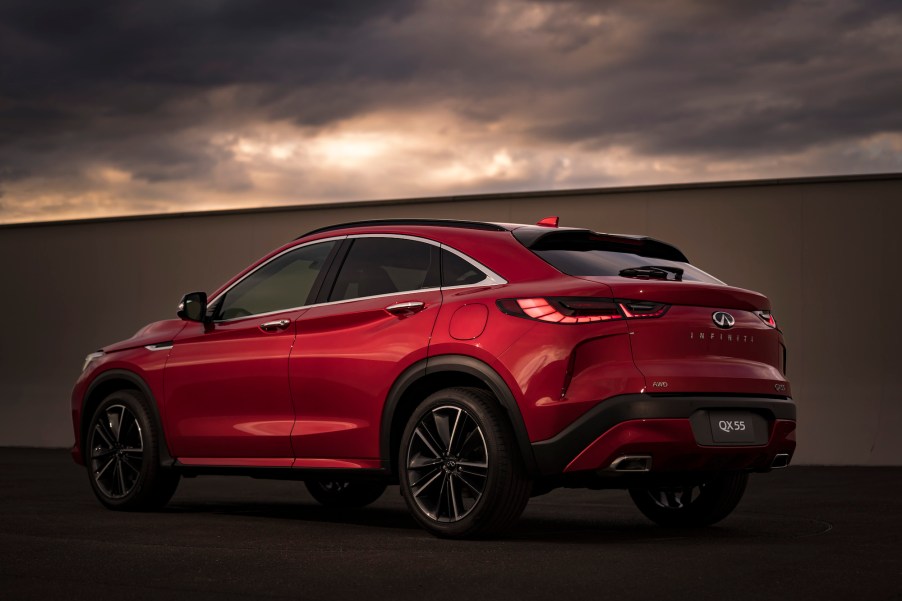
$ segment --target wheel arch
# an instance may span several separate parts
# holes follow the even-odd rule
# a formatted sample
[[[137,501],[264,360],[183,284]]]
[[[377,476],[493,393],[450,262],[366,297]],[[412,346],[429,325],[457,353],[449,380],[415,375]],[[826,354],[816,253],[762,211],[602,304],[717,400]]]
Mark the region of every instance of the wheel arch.
[[[160,464],[164,467],[170,467],[174,464],[174,460],[170,454],[156,399],[150,388],[141,376],[131,371],[123,369],[111,369],[101,373],[89,384],[83,398],[79,428],[82,457],[87,461],[85,446],[87,442],[87,430],[94,412],[99,403],[110,394],[119,390],[136,390],[145,396],[148,401],[151,413],[159,438]]]
[[[402,433],[416,406],[428,395],[445,388],[462,386],[480,388],[491,392],[507,415],[528,473],[533,474],[537,471],[534,454],[523,418],[515,397],[504,380],[491,366],[476,358],[464,355],[443,355],[422,360],[407,368],[395,381],[388,394],[383,410],[380,437],[380,455],[389,473],[395,474]]]

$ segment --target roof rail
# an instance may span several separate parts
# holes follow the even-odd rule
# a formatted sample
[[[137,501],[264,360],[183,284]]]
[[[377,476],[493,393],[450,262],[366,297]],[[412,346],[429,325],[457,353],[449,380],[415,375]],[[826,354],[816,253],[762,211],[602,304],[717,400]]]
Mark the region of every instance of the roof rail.
[[[496,224],[483,222],[437,219],[422,219],[408,218],[406,219],[389,219],[369,220],[350,222],[323,227],[313,230],[301,235],[297,239],[324,232],[355,227],[369,227],[402,225],[409,226],[413,225],[446,227],[470,229],[489,231],[509,231],[505,228]]]

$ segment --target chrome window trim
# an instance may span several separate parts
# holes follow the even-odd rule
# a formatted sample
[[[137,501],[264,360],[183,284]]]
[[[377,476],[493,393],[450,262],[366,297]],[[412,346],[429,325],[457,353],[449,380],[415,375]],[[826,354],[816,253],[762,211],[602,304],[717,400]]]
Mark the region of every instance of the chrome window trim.
[[[480,271],[486,274],[486,278],[476,283],[454,286],[425,288],[391,293],[304,305],[263,313],[239,317],[226,320],[217,320],[213,322],[219,324],[232,323],[264,317],[282,313],[324,306],[341,304],[376,298],[383,298],[445,290],[456,290],[470,288],[498,286],[508,284],[507,280],[474,259],[463,253],[442,243],[425,238],[402,234],[357,234],[331,237],[312,241],[294,246],[274,256],[237,280],[207,303],[209,307],[217,302],[233,288],[245,279],[274,260],[288,253],[303,247],[318,243],[339,240],[362,238],[382,238],[405,239],[428,244],[448,251],[469,263]]]
[[[490,286],[503,285],[509,282],[505,279],[482,264],[463,253],[455,249],[444,244],[438,244],[441,248],[448,251],[469,263],[480,271],[486,274],[486,278],[473,284],[467,284],[455,286],[448,286],[442,288],[444,289],[454,289],[467,288],[477,286]]]
[[[443,289],[437,287],[390,293],[378,295],[318,303],[283,309],[275,311],[247,316],[238,317],[228,320],[220,320],[213,322],[219,324],[230,323],[283,313],[304,310],[323,306],[336,305],[371,299],[394,297],[402,295],[439,291]]]
[[[234,282],[214,297],[208,301],[208,308],[216,303],[236,286],[265,266],[284,255],[304,247],[319,243],[333,241],[340,241],[346,239],[348,236],[335,236],[327,238],[312,241],[293,246],[274,256],[259,265]],[[272,313],[292,310],[290,309],[283,309]],[[232,320],[223,320],[227,322]]]

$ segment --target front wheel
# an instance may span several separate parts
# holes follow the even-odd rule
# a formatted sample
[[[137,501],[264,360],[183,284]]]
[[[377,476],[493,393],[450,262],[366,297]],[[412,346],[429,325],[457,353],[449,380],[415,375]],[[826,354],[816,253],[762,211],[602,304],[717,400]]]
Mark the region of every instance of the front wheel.
[[[504,412],[489,392],[473,388],[451,388],[434,393],[424,400],[411,417],[402,437],[398,470],[402,494],[412,514],[418,522],[434,535],[450,538],[482,537],[503,532],[520,516],[529,499],[531,488],[511,427]]]
[[[354,508],[363,507],[372,503],[381,497],[386,488],[386,484],[379,481],[356,480],[318,479],[310,479],[305,481],[305,485],[312,496],[322,505],[333,508]]]
[[[720,521],[726,517],[736,508],[746,489],[749,474],[745,472],[729,472],[717,475],[697,485],[639,489],[629,489],[629,493],[637,508],[648,518],[659,525],[671,527],[701,527],[711,525]]]
[[[147,400],[138,391],[122,390],[111,393],[101,402],[92,415],[86,438],[86,465],[92,489],[100,502],[110,509],[123,510],[152,510],[164,506],[174,494],[179,481],[179,475],[175,472],[162,468],[160,464],[160,433],[156,431]]]

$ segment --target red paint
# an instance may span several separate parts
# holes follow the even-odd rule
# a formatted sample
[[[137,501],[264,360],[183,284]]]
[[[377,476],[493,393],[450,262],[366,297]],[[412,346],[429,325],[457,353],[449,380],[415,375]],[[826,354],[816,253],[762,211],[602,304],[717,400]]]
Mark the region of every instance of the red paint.
[[[266,331],[260,329],[260,324],[279,319],[294,320],[302,311],[288,312],[219,323],[213,329],[197,323],[189,323],[175,339],[165,369],[164,422],[170,451],[177,457],[270,458],[294,458],[290,435],[295,419],[295,412],[287,377],[290,354],[295,337],[293,329]]]
[[[562,274],[518,242],[510,232],[425,225],[383,225],[340,228],[300,239],[275,250],[231,279],[219,291],[279,252],[310,241],[366,234],[401,235],[439,243],[463,253],[504,279],[506,284],[418,290],[309,307],[208,325],[171,320],[149,325],[127,340],[113,345],[78,378],[71,400],[76,439],[72,457],[82,462],[81,426],[86,392],[93,381],[109,370],[125,370],[144,382],[160,413],[165,438],[173,457],[186,465],[239,466],[347,469],[381,469],[387,460],[379,444],[388,393],[407,369],[419,362],[457,354],[485,363],[510,391],[530,442],[552,439],[597,405],[617,395],[656,392],[663,382],[668,393],[731,395],[790,396],[789,384],[781,370],[780,347],[784,340],[774,321],[755,312],[770,312],[770,301],[756,292],[706,283],[611,277],[574,277]],[[776,420],[767,447],[698,447],[685,419],[620,422],[571,460],[567,471],[599,469],[625,451],[653,453],[655,469],[710,469],[723,465],[759,468],[777,452],[793,452],[794,422]],[[547,301],[559,297],[587,298],[614,307],[623,318],[567,318]],[[397,316],[386,311],[388,305],[422,301],[422,310]],[[730,312],[736,325],[723,331],[711,321],[714,311]],[[630,300],[667,306],[648,314],[630,312]],[[282,318],[292,323],[287,329],[265,332],[258,325]],[[522,317],[501,311],[498,300],[518,300]],[[145,346],[171,341],[172,349],[152,351]]]
[[[782,373],[779,355],[782,336],[779,331],[769,326],[752,312],[725,307],[736,320],[734,327],[727,330],[718,328],[712,321],[713,308],[707,307],[673,306],[663,318],[652,321],[630,321],[630,340],[636,365],[646,378],[646,387],[651,390],[654,381],[668,381],[667,392],[706,393],[722,393],[726,391],[752,394],[773,395],[777,384],[785,385],[787,397],[791,394],[788,383]]]
[[[487,322],[489,314],[488,309],[484,304],[468,304],[459,307],[453,314],[449,327],[449,335],[456,340],[472,340],[477,338],[484,332]]]
[[[90,420],[91,414],[83,415],[84,398],[91,384],[114,373],[123,373],[131,374],[145,383],[159,403],[163,398],[163,383],[164,369],[169,351],[148,351],[143,344],[150,344],[142,340],[143,345],[129,344],[121,344],[124,350],[108,353],[93,361],[77,380],[71,396],[72,416],[75,441],[72,451],[73,459],[78,463],[83,463],[81,428],[84,420]],[[173,331],[183,328],[186,322],[175,320],[179,327]],[[136,333],[136,338],[142,338],[146,328]],[[162,342],[154,337],[149,337],[154,342]],[[160,411],[165,411],[161,402]]]
[[[440,290],[407,292],[310,308],[296,321],[296,336],[288,365],[288,378],[298,421],[291,434],[293,448],[298,457],[343,459],[379,459],[379,437],[384,399],[395,380],[408,365],[426,358],[430,335],[441,305],[442,296]],[[384,310],[395,303],[423,301],[425,308],[411,315],[397,316]]]

